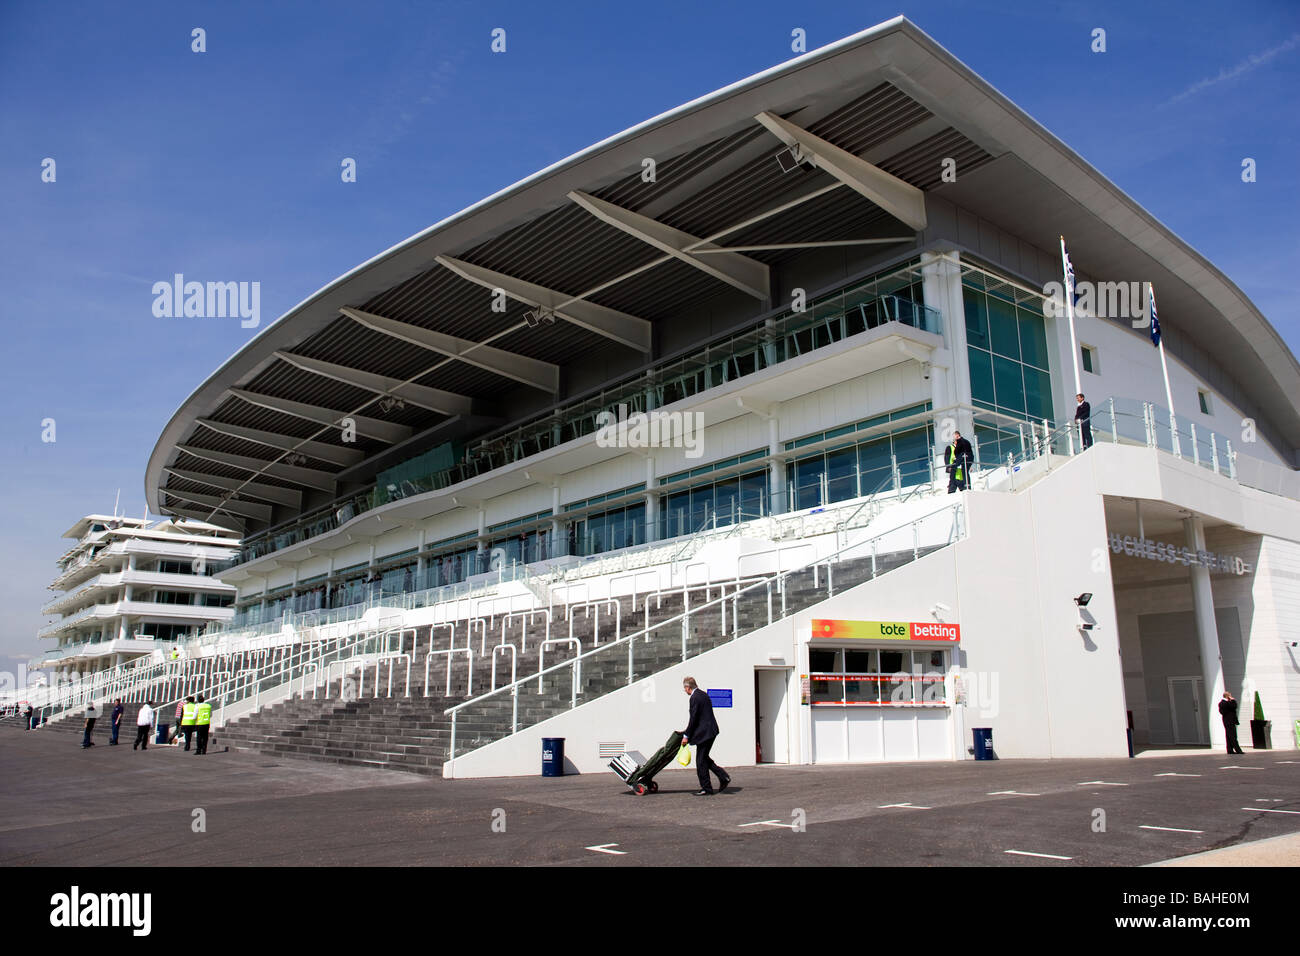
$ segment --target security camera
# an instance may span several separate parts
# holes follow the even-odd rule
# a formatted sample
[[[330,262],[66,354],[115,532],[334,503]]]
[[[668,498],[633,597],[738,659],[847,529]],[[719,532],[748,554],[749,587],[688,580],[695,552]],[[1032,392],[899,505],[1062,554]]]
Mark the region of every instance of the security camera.
[[[1080,607],[1086,607],[1089,603],[1093,595],[1091,592],[1085,592],[1074,598],[1074,603]]]
[[[936,602],[930,610],[932,614],[940,612],[948,612],[952,609],[947,605],[941,602]]]
[[[1091,622],[1081,622],[1079,626],[1082,630],[1089,631],[1096,629],[1096,625]]]

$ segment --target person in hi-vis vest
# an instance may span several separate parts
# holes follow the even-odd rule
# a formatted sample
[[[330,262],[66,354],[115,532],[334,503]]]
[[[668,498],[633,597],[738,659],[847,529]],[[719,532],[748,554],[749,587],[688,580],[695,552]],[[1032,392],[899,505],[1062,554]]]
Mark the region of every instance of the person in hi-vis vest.
[[[197,756],[206,754],[211,720],[211,704],[206,701],[203,695],[199,695],[195,710],[195,723],[197,734],[197,739],[195,751]]]
[[[954,431],[952,442],[945,448],[944,461],[949,478],[948,493],[969,489],[970,485],[969,469],[973,459],[973,450],[969,441],[961,436],[960,431]]]
[[[184,750],[189,752],[196,724],[196,704],[193,695],[185,698],[183,708],[181,725],[180,729],[185,741]]]

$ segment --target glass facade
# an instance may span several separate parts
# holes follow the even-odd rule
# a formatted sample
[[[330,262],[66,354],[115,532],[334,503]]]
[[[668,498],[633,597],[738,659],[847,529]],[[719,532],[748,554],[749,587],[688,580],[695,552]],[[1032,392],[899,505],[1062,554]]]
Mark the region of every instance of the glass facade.
[[[1054,420],[1049,360],[1042,297],[1019,290],[982,273],[969,273],[962,278],[972,404],[1023,420]],[[990,421],[980,423],[977,416],[976,433],[981,461],[999,460],[1021,452],[1019,433]]]
[[[741,520],[751,520],[767,514],[768,478],[766,468],[703,482],[691,488],[663,496],[660,508],[660,538],[665,539],[693,533],[699,530],[711,516],[716,515],[716,526],[725,526]]]
[[[861,441],[853,441],[794,460],[786,465],[791,510],[800,510],[872,494],[891,484],[893,463],[897,461],[903,487],[929,481],[933,426],[925,424]],[[928,411],[931,406],[927,403],[899,410],[837,430],[848,433]],[[834,437],[834,433],[824,433],[788,443],[787,448],[794,448],[803,443]]]

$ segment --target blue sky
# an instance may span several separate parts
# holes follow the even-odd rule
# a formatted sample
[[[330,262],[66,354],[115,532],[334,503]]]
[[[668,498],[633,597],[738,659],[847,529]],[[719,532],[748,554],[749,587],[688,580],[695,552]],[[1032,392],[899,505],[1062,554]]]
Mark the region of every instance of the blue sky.
[[[118,488],[127,511],[143,512],[143,471],[158,434],[185,396],[255,333],[234,319],[155,319],[151,285],[180,272],[195,278],[261,282],[262,326],[361,261],[520,178],[635,123],[792,57],[791,30],[805,29],[810,50],[902,12],[1078,152],[1235,280],[1297,350],[1300,324],[1291,288],[1300,260],[1300,206],[1296,157],[1300,152],[1300,6],[1292,2],[921,2],[913,3],[657,2],[653,4],[414,2],[56,4],[8,0],[0,8],[0,321],[4,324],[3,537],[0,562],[0,656],[31,654],[55,559],[66,547],[57,536],[85,512],[111,510]],[[1248,155],[1258,162],[1258,182],[1241,183],[1240,162]],[[340,183],[342,157],[358,160],[358,182]],[[507,53],[490,52],[491,30],[506,29]],[[1091,31],[1106,29],[1107,52],[1090,51]],[[57,441],[41,442],[41,420],[55,418]],[[206,30],[207,52],[190,51],[194,27]],[[40,181],[45,157],[57,162],[57,182]]]

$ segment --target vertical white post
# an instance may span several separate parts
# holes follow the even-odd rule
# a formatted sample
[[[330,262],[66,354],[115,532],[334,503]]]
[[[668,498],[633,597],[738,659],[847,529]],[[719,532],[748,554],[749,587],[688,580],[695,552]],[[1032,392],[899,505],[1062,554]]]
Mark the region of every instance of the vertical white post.
[[[1205,715],[1212,715],[1224,692],[1224,681],[1222,661],[1214,607],[1214,600],[1208,568],[1198,563],[1189,567],[1197,636],[1200,652],[1203,683],[1207,698],[1203,703]],[[1205,550],[1204,525],[1199,517],[1191,516],[1183,519],[1186,546],[1196,554]],[[1227,745],[1222,721],[1206,716],[1212,749],[1222,749]]]
[[[1074,306],[1073,301],[1074,279],[1072,266],[1069,260],[1063,235],[1060,239],[1063,272],[1064,278],[1064,291],[1066,311],[1069,327],[1073,373],[1076,394],[1082,393],[1080,371],[1079,351],[1074,321]]]

